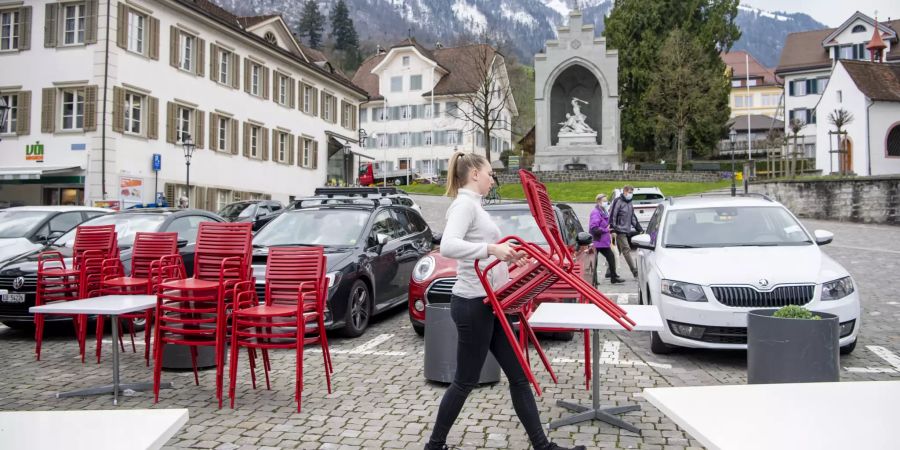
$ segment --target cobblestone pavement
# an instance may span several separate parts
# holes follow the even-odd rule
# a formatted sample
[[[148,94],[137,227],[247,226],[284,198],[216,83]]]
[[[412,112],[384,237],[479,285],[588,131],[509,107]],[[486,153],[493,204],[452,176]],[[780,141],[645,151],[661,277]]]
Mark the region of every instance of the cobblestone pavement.
[[[302,413],[297,413],[293,402],[294,360],[292,351],[272,352],[272,390],[251,388],[246,356],[240,357],[236,409],[218,409],[215,400],[215,370],[201,371],[199,387],[194,385],[191,372],[164,372],[163,380],[175,382],[175,389],[161,391],[159,404],[154,406],[151,393],[137,393],[121,400],[119,408],[190,408],[190,421],[165,447],[170,448],[422,448],[445,386],[424,381],[422,374],[423,341],[411,328],[404,308],[382,314],[362,337],[356,339],[330,338],[335,371],[332,394],[326,392],[321,353],[308,346],[304,359],[305,383]],[[623,416],[643,430],[641,436],[597,422],[551,430],[550,438],[562,445],[584,444],[590,448],[697,449],[701,445],[639,396],[644,387],[746,383],[745,352],[681,351],[666,357],[650,354],[648,333],[602,332],[602,405],[638,403],[643,409]],[[808,226],[835,232],[835,242],[824,249],[853,273],[863,297],[863,327],[855,353],[842,357],[842,380],[900,380],[900,328],[900,302],[890,284],[900,269],[900,228],[851,224],[807,221]],[[80,363],[72,334],[66,328],[46,336],[42,361],[34,361],[32,334],[0,326],[0,410],[112,409],[109,396],[55,399],[54,392],[110,383],[110,337],[106,336],[103,363]],[[527,437],[518,422],[507,394],[508,385],[504,380],[474,391],[450,435],[449,443],[460,448],[528,448]],[[584,385],[582,340],[580,336],[569,342],[543,340],[560,383],[554,385],[543,367],[534,369],[545,393],[537,402],[545,422],[568,414],[554,404],[558,398],[589,404],[591,395]],[[122,379],[126,381],[150,381],[152,371],[144,366],[141,343],[137,353],[122,353]],[[430,225],[442,230],[447,198],[417,196]],[[623,301],[635,302],[636,285],[631,281],[622,285],[600,287]],[[591,205],[574,205],[579,215],[585,220]]]

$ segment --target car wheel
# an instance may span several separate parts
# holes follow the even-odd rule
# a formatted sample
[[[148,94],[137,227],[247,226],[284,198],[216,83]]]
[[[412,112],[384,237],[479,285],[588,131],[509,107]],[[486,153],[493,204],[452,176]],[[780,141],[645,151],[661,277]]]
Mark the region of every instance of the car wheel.
[[[840,354],[843,355],[847,355],[853,352],[855,348],[857,341],[858,340],[854,340],[854,341],[847,345],[840,347]]]
[[[12,329],[17,330],[29,331],[34,329],[34,322],[20,321],[3,321],[2,323],[8,327]]]
[[[145,318],[141,317],[142,318],[135,318],[131,320],[134,325],[134,329],[135,333],[144,331],[147,324]],[[123,331],[128,332],[130,329],[126,320],[122,320]]]
[[[367,286],[362,280],[356,280],[352,286],[350,292],[345,321],[345,325],[342,330],[342,334],[347,337],[358,337],[364,333],[369,323],[372,309],[372,298]]]
[[[425,329],[424,325],[414,324],[413,322],[412,327],[416,333],[420,336],[424,336],[425,330]]]
[[[573,340],[575,332],[569,331],[571,332],[560,332],[552,333],[551,335],[554,340],[567,342]]]
[[[659,333],[654,331],[655,332],[651,332],[651,352],[655,354],[668,354],[672,353],[675,349],[674,347],[667,344],[662,341],[659,335]]]
[[[401,178],[395,178],[394,180],[394,184],[395,186],[399,186],[402,185],[403,181]]]

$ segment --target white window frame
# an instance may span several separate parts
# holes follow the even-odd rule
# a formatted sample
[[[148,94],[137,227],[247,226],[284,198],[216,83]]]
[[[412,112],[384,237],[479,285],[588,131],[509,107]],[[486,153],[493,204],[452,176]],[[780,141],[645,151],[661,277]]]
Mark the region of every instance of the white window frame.
[[[403,56],[401,60],[403,68],[404,67],[408,67],[410,64],[410,56]]]
[[[302,138],[302,148],[301,163],[302,167],[310,168],[312,165],[312,140],[306,138]]]
[[[0,124],[0,134],[15,134],[17,129],[18,113],[19,109],[18,104],[18,95],[14,93],[7,93],[0,96],[5,101],[7,106],[10,108],[7,112],[6,120]]]
[[[305,113],[310,113],[312,109],[312,92],[313,88],[311,86],[303,84],[303,98],[302,111]]]
[[[232,52],[224,49],[219,49],[219,66],[217,69],[218,72],[217,77],[219,83],[226,85],[230,85],[230,70],[232,62]]]
[[[739,79],[733,79],[731,82],[731,86],[734,87],[740,87],[741,85],[741,80]]]
[[[348,104],[343,104],[343,110],[341,120],[341,125],[346,128],[350,128],[352,123],[351,119],[352,109],[352,105]]]
[[[447,144],[450,145],[456,145],[458,144],[457,139],[457,134],[456,130],[450,130],[446,132],[447,138]]]
[[[220,151],[227,152],[229,151],[231,118],[224,116],[218,116],[218,122],[216,125],[217,149]]]
[[[423,132],[423,139],[424,145],[429,146],[433,145],[433,132],[431,131],[427,131]]]
[[[333,96],[330,94],[326,94],[325,97],[323,107],[323,119],[331,122],[333,113],[332,108],[332,100]]]
[[[250,94],[256,96],[260,96],[261,92],[262,67],[258,64],[252,63],[250,71]]]
[[[278,162],[288,162],[287,151],[289,151],[288,140],[289,138],[287,133],[279,131],[278,133],[277,152],[277,158]]]
[[[60,113],[59,117],[60,125],[59,129],[63,131],[80,131],[84,129],[85,97],[85,88],[82,87],[78,88],[66,88],[60,90]],[[67,115],[65,109],[67,104],[72,104],[72,115]],[[65,126],[67,117],[71,117],[71,123],[69,127]],[[72,95],[72,101],[67,101],[67,95]],[[81,121],[79,127],[79,117]]]
[[[249,143],[249,154],[251,158],[260,158],[259,145],[261,131],[261,127],[252,124],[249,128],[249,135],[248,139]]]
[[[410,91],[417,91],[422,90],[422,75],[411,75],[410,78]],[[414,87],[413,79],[418,79],[418,87]]]
[[[410,119],[411,115],[410,106],[408,105],[404,105],[399,107],[400,113],[400,119],[402,120],[406,120]]]
[[[176,109],[176,140],[178,144],[183,143],[183,139],[186,135],[190,135],[193,131],[193,127],[195,119],[194,109],[184,106],[178,105]],[[191,138],[197,139],[196,135]]]
[[[806,79],[799,80],[795,80],[791,82],[794,83],[794,92],[793,96],[803,96],[807,95],[806,86]]]
[[[126,34],[126,48],[129,52],[144,55],[146,50],[147,19],[146,15],[132,9],[127,9]]]
[[[179,69],[193,73],[195,70],[196,58],[195,58],[197,42],[196,36],[180,31],[179,36],[180,56]]]
[[[85,45],[86,25],[86,3],[72,3],[61,5],[63,20],[60,21],[62,29],[62,37],[61,46]],[[75,15],[70,15],[73,11]],[[72,27],[70,30],[70,23]]]
[[[20,17],[19,10],[13,9],[0,11],[0,52],[9,51],[15,51],[19,49],[20,37],[18,34]],[[4,22],[5,18],[9,22]]]
[[[403,90],[403,77],[401,76],[390,77],[390,92],[402,92]],[[396,86],[397,82],[399,82],[399,87]]]
[[[231,191],[221,190],[217,190],[217,211],[220,210],[230,203],[232,202],[233,197]]]
[[[125,92],[124,119],[124,124],[125,134],[144,135],[144,96],[133,92]],[[133,131],[136,125],[138,131]]]
[[[282,105],[288,105],[288,86],[287,84],[288,80],[286,76],[279,74],[278,81],[278,103]]]
[[[401,134],[400,132],[399,146],[402,147],[409,147],[410,145],[410,136],[408,132],[402,132]]]

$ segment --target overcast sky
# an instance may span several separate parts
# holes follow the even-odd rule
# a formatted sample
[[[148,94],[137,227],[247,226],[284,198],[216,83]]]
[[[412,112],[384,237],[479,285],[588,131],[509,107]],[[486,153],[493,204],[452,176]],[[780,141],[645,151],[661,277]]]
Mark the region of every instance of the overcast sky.
[[[894,19],[900,19],[900,0],[814,0],[741,0],[742,4],[765,10],[774,11],[799,12],[807,14],[830,27],[837,27],[858,10],[871,17],[878,11],[879,20]]]

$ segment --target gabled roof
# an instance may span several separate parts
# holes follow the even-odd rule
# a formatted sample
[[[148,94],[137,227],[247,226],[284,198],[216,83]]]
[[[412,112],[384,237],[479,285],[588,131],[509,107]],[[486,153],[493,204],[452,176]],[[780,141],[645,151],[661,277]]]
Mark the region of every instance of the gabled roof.
[[[806,70],[825,69],[830,68],[833,63],[833,59],[823,43],[828,36],[835,32],[835,28],[823,29],[789,34],[786,39],[779,64],[775,71],[777,76],[787,72]],[[885,54],[884,61],[900,61],[900,44],[895,42],[891,47],[890,51]],[[887,22],[880,23],[880,27],[887,27],[893,30],[900,30],[900,19]]]
[[[745,79],[747,75],[747,58],[749,55],[749,73],[750,77],[762,77],[763,81],[761,85],[765,86],[778,85],[773,69],[764,66],[756,59],[752,55],[745,51],[734,51],[730,52],[723,52],[720,56],[723,61],[732,71],[732,79]]]
[[[840,61],[855,84],[863,94],[873,101],[879,101],[900,102],[900,65],[859,61]]]
[[[238,17],[237,19],[239,24],[244,28],[250,28],[260,23],[264,22],[268,20],[276,17],[280,17],[280,15],[261,15],[259,16],[254,16]]]
[[[767,130],[771,129],[776,130],[784,130],[784,122],[773,118],[772,116],[753,114],[749,116],[750,130]],[[748,115],[738,115],[728,121],[728,126],[738,132],[746,132],[748,129]]]
[[[856,20],[860,20],[874,27],[876,25],[876,21],[872,18],[858,11],[856,11],[853,15],[838,27],[834,29],[831,33],[824,37],[822,41],[823,46],[834,44],[833,40]],[[886,34],[888,39],[896,39],[897,35],[895,31],[889,27],[888,27],[880,23],[878,25],[879,30],[884,34]]]

